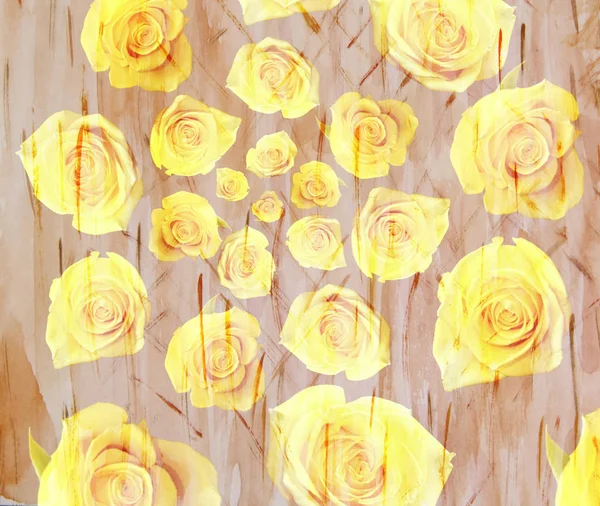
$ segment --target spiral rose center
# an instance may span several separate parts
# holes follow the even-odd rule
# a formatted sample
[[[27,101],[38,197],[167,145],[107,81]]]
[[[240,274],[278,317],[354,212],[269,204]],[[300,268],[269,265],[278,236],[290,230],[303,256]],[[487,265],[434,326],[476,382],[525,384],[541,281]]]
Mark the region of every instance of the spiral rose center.
[[[146,12],[135,14],[129,21],[130,35],[129,34],[128,48],[132,56],[138,55],[141,56],[146,55],[157,49],[164,40],[164,35],[162,27],[157,20],[153,16]]]
[[[152,485],[150,477],[147,471],[142,467],[131,464],[116,463],[102,467],[95,472],[90,484],[93,501],[93,504],[98,504],[114,506],[149,506],[152,500]]]
[[[225,340],[220,340],[216,343],[213,343],[209,351],[210,357],[210,372],[212,376],[219,378],[223,378],[232,374],[239,366],[239,358],[237,353],[233,346]]]
[[[179,243],[186,244],[191,242],[195,240],[199,233],[199,228],[197,224],[192,222],[187,222],[177,221],[172,224],[172,233],[174,237]]]
[[[364,142],[371,144],[379,145],[385,143],[386,131],[385,127],[381,119],[374,117],[369,117],[359,121],[355,127],[354,134],[356,139],[360,142]]]

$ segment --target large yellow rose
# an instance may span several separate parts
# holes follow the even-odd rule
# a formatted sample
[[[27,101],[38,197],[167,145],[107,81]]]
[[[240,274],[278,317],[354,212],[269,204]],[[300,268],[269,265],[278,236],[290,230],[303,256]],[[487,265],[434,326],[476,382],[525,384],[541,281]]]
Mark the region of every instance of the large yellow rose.
[[[222,503],[217,487],[217,473],[210,461],[186,444],[154,438],[150,434],[145,421],[138,424],[128,423],[128,413],[116,405],[105,403],[98,403],[77,412],[72,416],[63,420],[61,440],[56,450],[49,456],[30,436],[30,456],[40,479],[38,506],[218,506]]]
[[[244,22],[249,25],[265,20],[288,17],[296,13],[304,13],[327,10],[331,9],[339,4],[341,0],[239,0],[243,10]]]
[[[297,154],[297,147],[289,136],[284,130],[276,133],[263,136],[257,143],[255,148],[251,148],[248,152],[246,158],[246,168],[261,178],[282,175],[286,173],[294,166],[295,158]]]
[[[290,44],[284,41],[268,37],[256,44],[247,44],[238,51],[227,79],[227,86],[254,111],[267,114],[281,111],[283,116],[291,119],[301,117],[319,104],[319,74],[312,64],[307,60]]]
[[[356,216],[352,237],[352,249],[354,257],[361,271],[369,277],[377,275],[380,282],[407,278],[419,272],[423,272],[430,266],[433,256],[449,227],[448,215],[450,203],[450,199],[436,198],[416,194],[408,195],[401,191],[384,188],[375,188],[370,193],[366,203]]]
[[[573,123],[580,116],[577,102],[571,93],[546,81],[532,87],[511,89],[502,88],[481,99],[464,113],[456,131],[451,152],[451,160],[465,193],[472,194],[484,192],[484,203],[487,211],[494,214],[506,214],[516,212],[535,218],[560,219],[581,200],[584,186],[584,169],[573,144],[578,135]]]
[[[131,355],[141,350],[144,344],[144,329],[150,318],[151,307],[144,284],[137,270],[124,258],[114,253],[107,253],[107,258],[100,258],[98,252],[92,252],[89,256],[66,269],[60,278],[55,279],[51,286],[49,295],[51,300],[46,332],[46,341],[52,353],[53,363],[56,368],[61,368],[71,364],[94,361],[100,358]]]
[[[473,82],[497,75],[505,63],[515,20],[514,9],[502,0],[473,1],[469,0],[369,0],[373,24],[374,43],[379,52],[395,64],[400,65],[412,77],[428,88],[443,91],[464,92]]]
[[[322,374],[333,375],[344,372],[349,380],[358,381],[368,379],[376,374],[390,363],[390,329],[385,319],[368,304],[359,294],[348,288],[332,285],[327,285],[317,291],[301,294],[293,302],[281,332],[281,343],[307,366],[309,370]]]
[[[241,119],[222,112],[186,95],[178,95],[170,106],[161,111],[155,120],[150,139],[150,149],[153,161],[157,167],[166,169],[166,173],[184,176],[193,176],[199,174],[206,174],[214,168],[217,161],[232,147],[235,142]]]
[[[187,6],[187,0],[94,0],[85,19],[81,36],[81,43],[93,70],[97,72],[109,70],[109,77],[111,85],[117,88],[127,88],[137,86],[147,90],[171,92],[190,76],[192,68],[192,50],[183,30],[187,20],[182,12]]]
[[[267,249],[269,242],[265,235],[253,228],[247,226],[242,229],[228,236],[224,241],[218,265],[218,273],[221,284],[230,290],[235,297],[244,299],[263,296],[270,293],[275,266],[273,256]]]
[[[373,396],[362,397],[352,402],[346,402],[344,391],[340,386],[322,385],[306,388],[270,411],[270,440],[267,458],[267,469],[275,484],[286,499],[303,506],[346,505],[359,506],[396,505],[435,506],[452,468],[451,461],[455,454],[450,453],[414,419],[408,409],[399,404]]]
[[[266,191],[261,195],[260,199],[253,203],[251,207],[252,212],[260,221],[267,222],[274,222],[279,220],[282,216],[284,211],[283,208],[283,204],[274,191]]]
[[[333,207],[338,203],[341,197],[341,193],[339,187],[340,183],[344,184],[337,176],[333,168],[329,165],[323,162],[314,161],[305,164],[300,167],[300,172],[293,174],[291,196],[291,200],[299,209],[309,209],[317,206],[322,207]]]
[[[219,227],[229,228],[226,222],[217,216],[209,202],[204,198],[192,193],[181,191],[162,199],[162,209],[156,209],[151,212],[152,228],[149,243],[149,250],[161,261],[176,261],[187,256],[208,259],[215,255],[222,241],[219,234]]]
[[[141,176],[130,147],[121,131],[113,124],[99,114],[84,116],[68,111],[62,111],[51,116],[24,142],[18,152],[32,186],[34,195],[47,207],[56,213],[73,215],[72,227],[87,234],[97,235],[126,229],[130,218],[143,192]]]
[[[418,122],[411,107],[405,103],[394,99],[376,101],[353,91],[342,95],[331,108],[332,120],[329,127],[322,127],[330,142],[331,148],[337,163],[350,173],[361,179],[366,179],[387,176],[391,165],[400,166],[405,163],[407,152],[407,147],[413,141]]]
[[[507,376],[521,376],[550,371],[557,367],[562,359],[562,341],[568,330],[571,308],[561,276],[550,258],[533,244],[523,239],[514,239],[515,246],[503,245],[503,238],[495,237],[491,243],[465,256],[450,273],[443,274],[438,293],[440,304],[435,330],[433,353],[441,371],[444,388],[448,391],[464,386],[494,381]]]
[[[344,254],[341,230],[341,226],[338,220],[325,218],[317,215],[303,218],[293,223],[288,230],[286,243],[292,255],[302,267],[312,267],[325,270],[332,270],[346,266]]]
[[[264,373],[257,353],[260,347],[256,340],[261,332],[259,323],[254,316],[240,309],[225,307],[225,311],[217,312],[216,305],[220,295],[207,302],[200,315],[190,320],[176,330],[169,345],[165,361],[165,368],[177,393],[183,393],[191,390],[190,401],[195,407],[202,408],[214,406],[227,410],[247,411],[263,396],[265,386]]]
[[[227,168],[217,169],[216,188],[216,196],[225,200],[232,202],[238,201],[243,199],[249,194],[249,184],[245,175],[240,171]]]

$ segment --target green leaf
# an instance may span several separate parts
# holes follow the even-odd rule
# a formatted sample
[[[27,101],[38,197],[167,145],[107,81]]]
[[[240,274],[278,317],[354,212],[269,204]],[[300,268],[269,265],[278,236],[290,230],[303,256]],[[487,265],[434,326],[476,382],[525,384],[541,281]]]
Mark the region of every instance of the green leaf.
[[[518,83],[521,73],[521,64],[519,64],[509,72],[505,76],[500,84],[499,89],[503,90],[506,89],[513,89],[517,88]]]
[[[33,438],[31,433],[31,429],[29,429],[29,455],[36,472],[39,479],[43,472],[49,463],[51,458],[46,452]]]
[[[569,461],[569,457],[552,439],[549,435],[546,426],[546,435],[545,442],[547,459],[551,467],[553,473],[557,481],[558,481],[563,470]]]

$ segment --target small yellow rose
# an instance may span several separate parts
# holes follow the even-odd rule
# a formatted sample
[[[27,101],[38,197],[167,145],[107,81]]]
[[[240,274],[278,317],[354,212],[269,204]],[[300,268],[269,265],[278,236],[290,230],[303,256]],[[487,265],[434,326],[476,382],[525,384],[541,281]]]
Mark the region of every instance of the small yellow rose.
[[[94,71],[99,72],[109,70],[109,77],[111,85],[117,88],[127,88],[138,86],[146,90],[171,92],[190,76],[192,68],[192,50],[183,30],[187,20],[182,12],[187,6],[187,0],[94,0],[86,16],[81,35],[81,44]]]
[[[430,89],[443,91],[462,92],[476,81],[497,75],[505,63],[515,20],[514,9],[502,0],[473,1],[469,0],[369,0],[373,26],[374,43],[378,50],[393,63],[402,67],[413,78]]]
[[[418,122],[411,107],[406,103],[393,99],[377,101],[354,92],[342,94],[331,108],[332,118],[330,126],[323,129],[328,138],[337,163],[350,173],[361,179],[366,179],[387,176],[391,165],[400,166],[406,161],[407,148],[413,141]]]
[[[308,387],[270,411],[270,440],[267,458],[267,467],[269,474],[285,499],[304,506],[345,505],[359,506],[390,505],[407,505],[432,506],[436,504],[451,471],[454,454],[450,453],[413,418],[409,410],[400,404],[373,396],[362,397],[352,402],[346,402],[343,387],[330,385]]]
[[[325,270],[332,270],[346,266],[344,254],[341,230],[341,226],[338,220],[325,218],[321,216],[310,216],[301,219],[292,224],[288,230],[286,243],[292,255],[302,267],[312,267]]]
[[[217,487],[218,483],[216,470],[209,460],[185,444],[151,437],[145,421],[138,424],[128,423],[128,413],[116,405],[105,403],[98,403],[79,411],[62,421],[62,435],[57,449],[49,456],[30,435],[30,453],[34,467],[40,479],[38,506],[90,506],[94,505],[111,506],[185,506],[189,505],[220,506],[221,500]]]
[[[267,222],[274,222],[280,219],[283,214],[283,204],[274,191],[266,191],[260,198],[260,199],[252,204],[251,208],[253,213],[260,221]]]
[[[168,175],[194,176],[200,174],[206,174],[214,168],[217,161],[232,147],[235,142],[241,119],[222,112],[186,95],[178,95],[170,106],[161,111],[155,120],[150,139],[150,148],[153,161],[158,168],[165,168]]]
[[[328,10],[337,6],[341,0],[239,0],[243,10],[244,21],[246,25],[250,25],[261,21],[287,17],[297,13],[304,13]]]
[[[246,168],[261,178],[282,175],[286,173],[294,166],[295,158],[297,154],[297,147],[286,132],[282,131],[276,133],[263,136],[257,143],[255,148],[249,150],[246,157]]]
[[[218,197],[231,202],[242,200],[249,194],[249,184],[247,178],[242,172],[227,168],[217,169],[216,195]]]
[[[165,368],[177,393],[184,393],[191,390],[190,399],[193,406],[200,408],[215,406],[227,410],[247,411],[263,396],[265,385],[264,373],[257,353],[260,347],[256,341],[261,332],[259,323],[254,316],[237,308],[226,307],[221,313],[216,310],[218,296],[207,303],[200,315],[190,320],[176,330],[169,345],[165,361]]]
[[[141,175],[130,147],[121,131],[104,117],[98,114],[84,116],[68,111],[62,111],[51,116],[26,140],[22,143],[19,155],[32,186],[34,195],[47,207],[55,213],[73,215],[72,226],[80,231],[93,236],[126,229],[130,218],[143,192]]]
[[[577,102],[571,93],[546,81],[528,88],[502,88],[484,97],[465,112],[457,128],[451,150],[451,160],[465,193],[472,194],[484,192],[484,203],[487,211],[494,214],[506,214],[516,212],[534,218],[560,219],[581,200],[584,189],[584,169],[573,144],[578,135],[573,122],[580,116]]]
[[[89,256],[66,269],[60,278],[55,279],[52,283],[49,296],[51,301],[46,332],[46,341],[52,353],[52,357],[55,368],[61,368],[72,364],[95,361],[101,358],[131,355],[141,350],[144,344],[144,329],[150,318],[151,307],[143,281],[136,269],[124,258],[114,253],[107,253],[107,258],[100,258],[98,252],[92,252]]]
[[[430,266],[433,256],[449,227],[448,215],[450,204],[450,199],[436,198],[416,194],[408,195],[400,191],[380,187],[372,190],[364,206],[356,216],[352,237],[352,249],[354,257],[361,271],[369,277],[377,275],[380,282],[407,278],[419,272],[423,272]]]
[[[256,44],[247,44],[238,51],[227,79],[227,86],[254,111],[267,114],[281,111],[283,116],[291,119],[301,117],[319,104],[319,74],[312,64],[307,60],[290,44],[284,41],[268,37]]]
[[[218,265],[218,273],[221,284],[230,290],[234,296],[243,299],[263,296],[270,293],[275,266],[272,254],[266,249],[269,245],[267,237],[256,229],[247,226],[242,229],[228,236],[224,241]]]
[[[327,164],[322,162],[314,161],[300,166],[300,172],[293,174],[291,197],[292,202],[300,209],[308,209],[316,206],[325,207],[332,207],[336,205],[341,197],[341,193],[338,184],[343,183],[337,176],[333,168]]]
[[[150,250],[160,261],[174,261],[187,257],[200,257],[206,259],[213,257],[216,253],[222,241],[219,234],[219,227],[229,228],[226,222],[217,216],[209,202],[204,198],[192,193],[181,191],[162,199],[162,208],[153,210],[151,215],[152,223],[149,245]]]
[[[562,341],[568,330],[571,308],[561,276],[550,258],[533,244],[523,239],[514,239],[515,246],[503,245],[503,238],[495,237],[491,243],[465,256],[450,273],[443,274],[438,293],[440,304],[434,339],[434,356],[441,370],[444,388],[448,391],[464,386],[494,381],[507,376],[522,376],[551,371],[559,365],[562,359]]]
[[[359,295],[351,289],[339,286],[327,285],[317,291],[301,294],[293,302],[281,332],[281,343],[311,370],[320,374],[334,375],[344,371],[348,380],[357,381],[368,379],[390,364],[390,329],[384,318],[377,312]]]

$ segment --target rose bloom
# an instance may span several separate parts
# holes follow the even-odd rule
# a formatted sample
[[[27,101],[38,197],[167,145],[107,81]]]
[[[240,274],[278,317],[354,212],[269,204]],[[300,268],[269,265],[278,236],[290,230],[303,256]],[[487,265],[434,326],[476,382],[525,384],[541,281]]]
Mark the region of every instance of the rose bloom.
[[[18,153],[31,183],[34,195],[47,207],[55,213],[73,215],[72,226],[80,231],[92,235],[98,235],[127,229],[129,220],[143,192],[141,175],[130,147],[121,131],[104,117],[98,114],[84,116],[68,111],[62,111],[51,116],[23,143]]]
[[[332,270],[346,266],[341,233],[341,226],[338,220],[325,218],[321,216],[308,216],[293,223],[288,230],[286,243],[292,255],[302,267],[312,267],[325,270]]]
[[[50,457],[30,436],[30,453],[34,467],[40,479],[38,495],[38,506],[186,506],[191,505],[220,506],[221,500],[217,487],[217,474],[211,462],[186,444],[154,438],[150,434],[145,420],[138,424],[128,423],[128,414],[121,407],[106,403],[98,403],[77,412],[72,416],[63,420],[61,437],[58,447]]]
[[[218,273],[221,284],[230,290],[234,296],[243,299],[263,296],[270,293],[275,266],[273,256],[267,249],[269,242],[265,235],[253,228],[247,226],[242,229],[228,236],[224,241],[218,264]]]
[[[560,219],[581,200],[584,189],[584,169],[573,144],[578,135],[573,122],[580,116],[577,102],[571,93],[546,81],[532,87],[510,89],[502,88],[484,97],[464,113],[455,133],[451,151],[451,161],[466,194],[484,193],[484,204],[487,211],[493,214],[506,214],[516,212],[534,218]]]
[[[249,184],[247,178],[242,172],[227,168],[217,169],[216,192],[217,197],[232,202],[238,201],[243,199],[249,194]]]
[[[253,203],[251,207],[253,213],[260,221],[267,222],[274,222],[279,220],[283,214],[283,204],[274,191],[267,191],[262,194],[259,200]]]
[[[450,273],[443,274],[438,293],[440,304],[434,339],[434,355],[441,371],[444,388],[448,391],[464,386],[494,381],[507,376],[522,376],[551,371],[559,365],[562,359],[562,341],[568,330],[571,307],[562,278],[550,258],[533,244],[523,239],[514,239],[515,246],[503,245],[503,238],[495,237],[491,243],[465,256]]]
[[[407,278],[419,272],[424,272],[430,265],[437,249],[449,227],[448,215],[450,204],[450,199],[435,198],[416,194],[408,195],[400,191],[380,187],[372,190],[365,204],[356,216],[352,236],[352,249],[354,257],[360,269],[366,276],[371,277],[375,274],[380,282]]]
[[[293,174],[292,182],[291,200],[299,209],[309,209],[317,206],[324,207],[332,207],[336,205],[341,197],[339,186],[342,182],[337,176],[333,168],[327,164],[322,162],[314,161],[300,166],[300,172]]]
[[[368,304],[359,294],[348,288],[332,285],[327,285],[317,291],[301,294],[293,302],[281,332],[281,344],[303,362],[309,370],[320,374],[333,375],[343,372],[349,380],[358,381],[369,379],[390,363],[390,329],[385,319]]]
[[[137,270],[124,258],[114,253],[108,253],[106,258],[101,258],[98,252],[92,252],[89,256],[66,269],[60,278],[53,280],[50,290],[50,298],[51,302],[46,331],[46,341],[52,353],[52,357],[55,368],[61,368],[71,364],[94,361],[100,358],[131,355],[141,350],[144,344],[144,329],[150,318],[151,307],[144,284]]]
[[[255,148],[251,148],[248,152],[246,158],[246,168],[261,178],[282,175],[288,172],[294,165],[295,157],[297,154],[297,147],[286,132],[282,131],[276,133],[263,136],[257,143]]]
[[[193,406],[200,408],[215,406],[227,410],[247,411],[264,395],[265,381],[261,363],[257,354],[260,347],[256,340],[261,332],[259,323],[253,315],[234,307],[220,312],[216,311],[216,302],[221,296],[217,296],[207,303],[200,315],[190,320],[176,330],[169,345],[165,361],[165,368],[177,393],[183,393],[191,390],[190,399]]]
[[[186,95],[178,95],[170,106],[161,111],[155,120],[150,139],[150,148],[153,161],[158,168],[165,168],[168,175],[194,176],[200,174],[206,174],[214,168],[218,160],[232,147],[235,142],[241,119],[222,112]]]
[[[496,76],[506,60],[515,20],[514,9],[502,0],[473,1],[469,0],[369,0],[373,26],[374,42],[379,52],[395,64],[400,66],[413,78],[428,88],[441,91],[462,92],[476,81]]]
[[[161,209],[152,210],[152,229],[150,234],[149,247],[150,251],[161,261],[175,261],[187,257],[199,257],[206,259],[213,257],[216,253],[222,241],[219,234],[219,227],[229,228],[226,222],[217,216],[214,210],[208,201],[198,195],[184,191],[180,191],[163,199]]]
[[[247,26],[261,21],[266,20],[288,17],[296,13],[303,13],[328,10],[333,8],[339,4],[341,0],[239,0],[243,10],[244,22]]]
[[[401,166],[406,161],[407,148],[413,141],[418,122],[411,107],[406,103],[393,99],[377,101],[354,92],[342,94],[331,108],[332,120],[329,127],[324,127],[324,131],[330,142],[331,148],[337,163],[350,173],[361,179],[367,179],[385,176],[389,174],[390,165]]]
[[[435,505],[452,469],[451,461],[455,454],[450,453],[412,417],[408,409],[399,404],[373,396],[362,397],[352,402],[346,402],[343,387],[330,385],[320,385],[304,389],[285,402],[270,411],[270,440],[267,458],[267,471],[286,500],[305,506],[341,505],[368,506],[388,504],[431,506]]]
[[[190,76],[192,68],[192,49],[183,31],[187,20],[182,11],[186,8],[188,0],[94,0],[85,19],[81,35],[81,44],[94,71],[99,72],[109,70],[109,77],[111,85],[117,88],[128,88],[138,85],[145,90],[171,92]]]
[[[319,104],[319,74],[312,64],[307,60],[290,44],[284,41],[268,37],[256,44],[247,44],[238,51],[227,79],[227,86],[254,111],[267,114],[281,111],[283,116],[291,119],[301,117]]]

